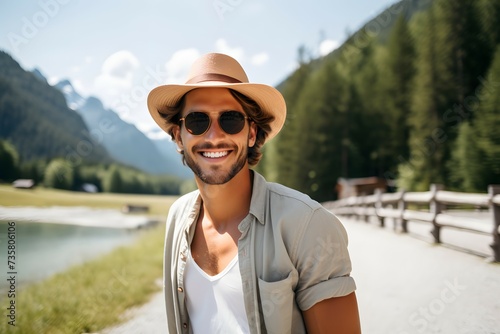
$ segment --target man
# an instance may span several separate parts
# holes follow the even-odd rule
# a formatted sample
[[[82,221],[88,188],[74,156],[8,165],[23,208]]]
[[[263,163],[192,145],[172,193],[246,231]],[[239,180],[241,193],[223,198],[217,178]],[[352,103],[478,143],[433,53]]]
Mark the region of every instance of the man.
[[[354,280],[350,277],[351,265],[347,249],[347,236],[344,228],[336,217],[306,195],[280,185],[268,182],[250,167],[256,165],[261,156],[260,150],[263,144],[275,136],[283,126],[286,116],[286,106],[282,95],[274,88],[266,85],[250,83],[243,69],[237,61],[227,55],[212,53],[201,57],[193,65],[185,85],[166,85],[157,87],[148,95],[148,108],[156,123],[175,140],[184,162],[193,170],[198,190],[183,196],[172,205],[167,220],[164,262],[164,287],[169,333],[360,333],[360,326]]]

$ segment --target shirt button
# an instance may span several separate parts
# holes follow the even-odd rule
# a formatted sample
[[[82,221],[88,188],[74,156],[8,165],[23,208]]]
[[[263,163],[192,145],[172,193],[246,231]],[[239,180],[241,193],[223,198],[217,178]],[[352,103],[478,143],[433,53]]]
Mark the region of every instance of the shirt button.
[[[183,328],[186,329],[187,329],[188,326],[187,323],[183,323]]]
[[[183,292],[183,288],[182,287],[178,287],[178,291],[181,292]]]

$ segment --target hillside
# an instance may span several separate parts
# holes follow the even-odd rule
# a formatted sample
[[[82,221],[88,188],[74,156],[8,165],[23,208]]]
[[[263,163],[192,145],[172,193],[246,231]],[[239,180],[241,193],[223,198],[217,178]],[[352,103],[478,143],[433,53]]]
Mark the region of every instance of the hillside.
[[[500,111],[495,99],[498,94],[496,67],[492,66],[496,58],[500,58],[500,52],[494,53],[500,44],[500,0],[403,0],[387,8],[354,33],[337,49],[324,57],[308,60],[309,52],[304,48],[299,49],[300,66],[277,87],[286,99],[288,111],[285,127],[275,139],[267,145],[263,161],[259,167],[269,179],[300,190],[319,200],[333,199],[338,178],[355,178],[376,176],[407,190],[428,190],[431,183],[439,183],[448,188],[465,191],[485,191],[488,184],[500,184],[500,174],[495,153],[500,150],[500,140],[491,129],[500,127]]]
[[[23,161],[29,161],[39,159],[48,159],[56,157],[63,157],[76,164],[83,161],[92,162],[108,162],[112,160],[105,148],[90,138],[89,132],[81,116],[67,106],[63,94],[49,85],[32,73],[26,71],[7,53],[0,51],[0,139],[6,139],[14,145]]]

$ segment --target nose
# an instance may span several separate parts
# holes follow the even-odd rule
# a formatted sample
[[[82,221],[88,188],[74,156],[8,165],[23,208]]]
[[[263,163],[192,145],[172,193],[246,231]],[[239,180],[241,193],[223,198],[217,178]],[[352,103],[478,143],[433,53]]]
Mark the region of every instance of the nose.
[[[221,138],[226,136],[226,134],[222,129],[220,126],[219,121],[218,122],[219,116],[217,115],[211,115],[211,121],[210,126],[206,133],[205,132],[205,137],[208,139],[214,139]]]

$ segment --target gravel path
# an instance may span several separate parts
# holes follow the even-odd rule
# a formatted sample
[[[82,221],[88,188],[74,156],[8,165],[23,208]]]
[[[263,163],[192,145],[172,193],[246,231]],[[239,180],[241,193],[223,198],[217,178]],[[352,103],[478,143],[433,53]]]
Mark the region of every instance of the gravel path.
[[[113,327],[101,332],[103,334],[120,334],[124,333],[143,334],[166,334],[166,319],[164,307],[164,298],[162,293],[156,293],[149,302],[140,307],[129,310],[124,316],[126,320],[123,324]]]
[[[388,227],[384,229],[372,224],[344,220],[350,239],[349,247],[353,264],[353,275],[357,282],[357,293],[363,329],[363,333],[384,334],[436,333],[465,334],[500,333],[500,264],[489,263],[482,258],[402,234],[395,233]]]
[[[407,334],[420,333],[431,334],[435,333],[456,334],[500,334],[500,265],[489,263],[480,257],[433,244],[410,236],[396,233],[389,228],[379,228],[377,225],[343,219],[350,238],[349,248],[353,264],[353,275],[357,283],[357,294],[363,332],[369,334]],[[131,319],[119,326],[103,331],[107,334],[132,333],[165,333],[165,316],[163,312],[163,299],[160,292],[154,296],[150,302],[139,308],[131,310],[126,316]]]

